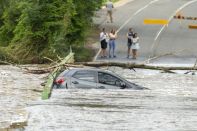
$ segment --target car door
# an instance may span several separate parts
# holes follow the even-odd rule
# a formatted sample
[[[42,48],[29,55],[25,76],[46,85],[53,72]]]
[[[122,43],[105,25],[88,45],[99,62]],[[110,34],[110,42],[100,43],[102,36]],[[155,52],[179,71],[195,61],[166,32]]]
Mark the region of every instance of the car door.
[[[80,70],[76,71],[72,76],[71,79],[70,83],[71,81],[71,88],[80,88],[87,89],[96,88],[96,72],[91,70]]]
[[[117,77],[109,73],[104,72],[100,72],[100,71],[96,74],[98,74],[98,79],[97,88],[104,89],[120,89],[121,87],[121,83],[122,85],[123,81]]]

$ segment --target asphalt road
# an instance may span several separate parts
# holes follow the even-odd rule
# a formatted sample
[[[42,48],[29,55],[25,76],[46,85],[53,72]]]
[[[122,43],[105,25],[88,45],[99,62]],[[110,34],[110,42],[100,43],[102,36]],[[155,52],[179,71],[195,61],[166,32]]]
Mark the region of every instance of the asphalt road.
[[[113,59],[101,59],[98,54],[96,61],[111,61],[134,62],[143,62],[152,57],[171,53],[173,55],[168,55],[164,57],[160,57],[149,62],[153,63],[157,63],[190,64],[194,64],[197,54],[197,29],[189,29],[188,26],[190,24],[197,24],[197,20],[179,20],[172,18],[177,12],[181,12],[182,15],[187,16],[197,17],[197,0],[126,0],[125,4],[115,7],[113,15],[114,19],[114,23],[107,23],[107,19],[105,9],[100,10],[98,14],[99,16],[95,21],[95,23],[100,25],[100,28],[105,27],[109,33],[112,28],[118,30],[118,37],[116,41],[116,50],[117,58]],[[140,45],[139,56],[137,60],[127,59],[127,41],[126,34],[129,27],[134,28],[134,31],[138,33],[140,38]],[[168,26],[158,25],[146,25],[143,23],[144,19],[164,19],[169,20]]]

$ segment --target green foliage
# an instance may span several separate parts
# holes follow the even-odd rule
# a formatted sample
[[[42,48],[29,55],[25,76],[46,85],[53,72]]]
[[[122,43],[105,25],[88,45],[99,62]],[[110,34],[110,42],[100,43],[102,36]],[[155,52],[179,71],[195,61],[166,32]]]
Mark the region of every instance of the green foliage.
[[[88,28],[92,25],[92,17],[96,9],[102,5],[102,0],[86,0],[84,3],[84,0],[0,0],[0,47],[2,46],[7,47],[10,55],[14,61],[23,62],[30,62],[35,60],[39,63],[41,59],[45,56],[55,59],[57,55],[63,57],[68,54],[69,48],[70,46],[77,47],[81,45],[84,42]]]
[[[74,53],[75,51],[75,61],[81,62],[86,61],[91,61],[93,57],[94,53],[93,53],[92,49],[83,47],[84,46],[77,46],[79,47],[74,47],[73,50]]]
[[[7,56],[6,52],[4,48],[0,48],[0,60],[4,61],[5,59],[6,61]],[[0,63],[1,63],[1,62],[0,61]]]
[[[2,7],[2,10],[5,12],[2,12],[0,19],[1,23],[0,32],[0,45],[3,46],[7,46],[9,44],[13,37],[14,36],[13,31],[17,23],[17,20],[20,15],[20,11],[15,7],[13,3],[17,2],[18,1],[13,2],[15,1],[10,1],[10,3],[6,3],[5,5],[5,1]],[[8,6],[9,5],[11,6]],[[8,8],[5,8],[6,7]]]

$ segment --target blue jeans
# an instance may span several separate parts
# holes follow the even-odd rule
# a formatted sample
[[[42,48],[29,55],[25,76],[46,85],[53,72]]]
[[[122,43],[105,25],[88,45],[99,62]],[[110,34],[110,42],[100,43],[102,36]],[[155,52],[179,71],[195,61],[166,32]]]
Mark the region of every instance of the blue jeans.
[[[109,43],[109,57],[111,57],[111,49],[112,51],[112,56],[115,57],[116,57],[114,53],[115,53],[115,40],[110,40]]]

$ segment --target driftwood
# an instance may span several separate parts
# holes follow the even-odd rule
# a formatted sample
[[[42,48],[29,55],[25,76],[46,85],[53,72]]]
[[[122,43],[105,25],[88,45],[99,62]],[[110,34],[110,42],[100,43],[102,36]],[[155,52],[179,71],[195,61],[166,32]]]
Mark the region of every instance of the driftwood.
[[[126,63],[110,62],[83,62],[79,63],[74,63],[76,64],[80,64],[86,66],[97,67],[112,66],[116,66],[124,68],[132,69],[133,68],[149,69],[158,70],[165,70],[163,71],[172,70],[197,70],[196,68],[190,67],[170,67],[160,66],[148,65],[142,64],[130,63]]]
[[[52,67],[44,68],[36,69],[32,69],[24,68],[27,70],[24,72],[28,73],[37,74],[42,74],[49,73],[57,67],[59,66],[50,66]]]
[[[172,67],[158,66],[142,64],[130,63],[126,63],[110,62],[78,62],[80,63],[70,64],[64,64],[64,69],[72,67],[77,68],[82,68],[86,66],[95,67],[100,68],[98,67],[113,66],[117,66],[119,67],[131,69],[135,71],[135,68],[145,69],[160,70],[167,73],[176,73],[171,70],[189,70],[188,74],[189,73],[192,71],[193,71],[197,70],[197,68],[191,67],[174,67],[176,66]],[[50,72],[54,69],[58,67],[58,65],[56,66],[54,66],[47,68],[35,70],[27,70],[28,73],[40,74],[44,73],[48,73]],[[186,72],[185,74],[187,74]]]
[[[170,52],[163,54],[157,56],[151,57],[143,62],[143,64],[148,63],[152,60],[153,60],[166,56],[172,55],[176,55],[185,50],[184,48],[183,50],[181,50],[174,52]]]
[[[51,59],[47,57],[44,57],[44,59],[46,59],[52,62],[53,63],[58,64],[58,62]]]
[[[22,67],[14,63],[13,63],[6,61],[1,61],[0,59],[0,63],[7,65],[9,65],[17,67],[21,69],[24,69]]]
[[[95,67],[100,68],[98,67],[113,66],[117,66],[119,67],[131,69],[135,71],[135,68],[147,69],[158,70],[162,70],[163,72],[170,73],[176,73],[170,70],[190,70],[184,74],[187,74],[195,70],[197,70],[196,68],[190,67],[173,67],[157,66],[143,64],[127,63],[108,62],[79,62],[81,63],[69,64],[64,64],[64,69],[66,69],[71,67],[78,68],[82,68],[86,66]],[[58,67],[58,64],[57,66],[53,66],[48,68],[40,69],[26,69],[26,71],[27,73],[38,74],[50,73],[52,70]]]
[[[26,73],[39,74],[49,73],[51,70],[45,69],[29,69],[25,67],[25,68],[22,67],[16,64],[11,63],[6,61],[0,61],[0,63],[7,65],[9,65],[20,68],[22,70]]]
[[[36,74],[43,74],[51,72],[52,68],[51,70],[45,69],[29,69],[27,67],[25,72],[27,73]]]
[[[36,69],[32,69],[24,68],[27,70],[24,72],[35,74],[42,74],[49,73],[56,68],[62,66],[60,67],[64,67],[64,69],[66,69],[72,67],[76,68],[80,68],[85,67],[83,65],[69,64],[63,64],[61,65],[57,65],[46,68]]]
[[[185,73],[183,74],[187,74],[191,72],[193,73],[191,74],[195,74],[194,70],[196,69],[197,61],[197,57],[196,60],[192,69],[193,70],[188,71]]]
[[[160,73],[170,73],[175,74],[177,73],[170,70],[164,69],[161,70],[164,70]]]
[[[72,64],[61,64],[49,67],[48,68],[34,69],[23,68],[19,66],[16,67],[18,67],[24,70],[26,71],[24,72],[35,74],[40,74],[49,73],[56,68],[62,66],[64,67],[64,69],[72,67],[77,68],[83,68],[84,66],[97,67],[113,66],[117,66],[119,67],[131,69],[135,71],[135,68],[148,69],[157,70],[161,70],[168,73],[176,73],[170,70],[190,70],[184,74],[187,74],[197,70],[196,66],[197,64],[197,58],[196,61],[193,67],[172,67],[158,66],[142,64],[130,63],[106,62],[80,62]],[[10,64],[12,63],[4,62],[6,64],[12,65],[14,64]],[[14,65],[15,66],[17,65]]]

